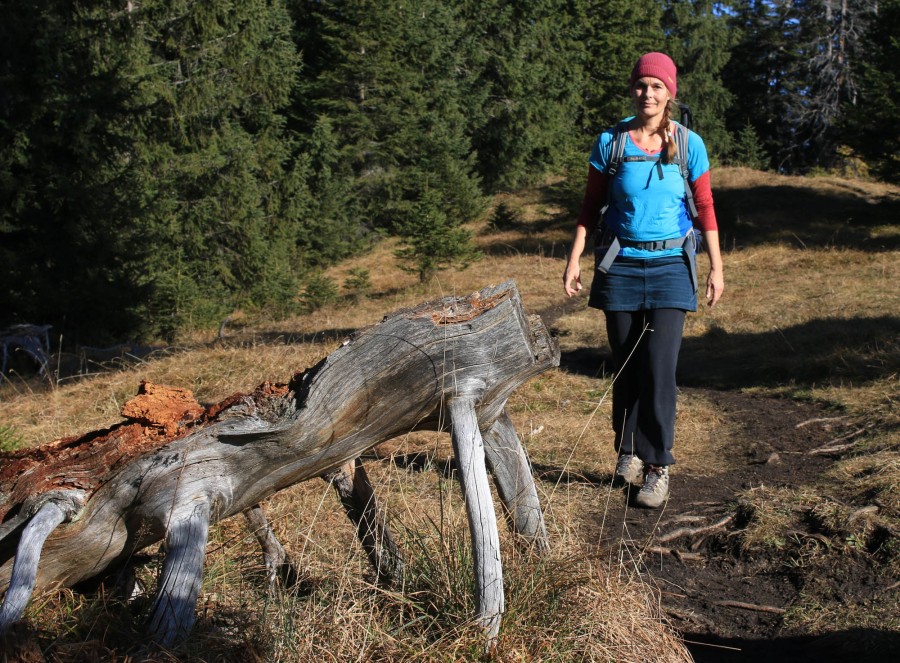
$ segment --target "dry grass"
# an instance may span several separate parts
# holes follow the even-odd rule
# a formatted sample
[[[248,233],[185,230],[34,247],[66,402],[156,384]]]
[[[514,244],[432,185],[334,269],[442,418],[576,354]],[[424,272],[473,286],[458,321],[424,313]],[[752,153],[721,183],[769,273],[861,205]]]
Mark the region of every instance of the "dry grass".
[[[799,513],[811,514],[851,544],[871,531],[865,521],[847,521],[853,509],[876,500],[891,506],[879,515],[896,528],[900,447],[897,395],[900,354],[898,187],[830,178],[787,178],[741,169],[717,171],[714,182],[725,249],[727,292],[721,305],[689,316],[682,358],[685,386],[739,390],[811,401],[874,426],[818,485],[796,490],[761,489],[744,497],[749,521],[741,542],[746,548],[782,546]],[[515,208],[517,224],[497,233],[488,227],[490,211],[473,228],[485,257],[465,271],[443,272],[426,284],[396,267],[390,241],[326,273],[340,286],[355,267],[370,271],[371,292],[287,321],[238,320],[229,327],[224,343],[197,334],[183,348],[123,370],[50,386],[18,378],[0,385],[0,431],[28,445],[112,424],[141,379],[190,388],[202,402],[213,402],[266,380],[283,381],[327,355],[349,331],[377,322],[388,312],[429,299],[469,293],[489,284],[515,278],[527,310],[551,316],[564,357],[586,360],[584,372],[552,371],[530,380],[510,399],[509,410],[536,466],[562,472],[608,474],[613,463],[608,376],[603,368],[607,342],[599,313],[586,309],[584,298],[565,309],[560,282],[575,204],[565,182],[552,180],[540,187],[496,199]],[[304,593],[268,592],[262,579],[255,543],[237,518],[214,528],[200,605],[200,620],[184,656],[223,660],[463,660],[479,656],[473,624],[465,520],[459,490],[440,472],[451,453],[447,435],[413,433],[380,449],[400,457],[421,452],[433,460],[427,471],[404,470],[390,462],[369,463],[369,470],[414,570],[403,592],[376,589],[350,525],[324,482],[308,482],[272,497],[265,506],[282,541],[312,581]],[[687,660],[686,654],[660,616],[654,593],[616,551],[596,551],[583,533],[605,496],[590,482],[540,482],[554,549],[548,559],[537,560],[517,551],[504,533],[508,604],[498,654],[499,660]],[[136,619],[117,606],[66,591],[37,601],[28,614],[59,660],[83,660],[85,647],[100,659],[114,658],[135,637]],[[689,391],[682,396],[677,427],[679,473],[719,472],[727,469],[730,425],[703,396]],[[828,622],[829,608],[819,606],[803,613]],[[583,267],[588,287],[590,266],[586,257]]]
[[[377,590],[368,580],[369,572],[349,526],[320,505],[334,502],[325,485],[303,486],[269,506],[279,525],[279,533],[293,550],[300,550],[299,560],[317,582],[308,596],[281,593],[271,597],[268,606],[260,606],[258,642],[264,643],[266,660],[299,660],[324,659],[457,661],[480,658],[478,628],[470,621],[474,608],[471,589],[473,581],[462,500],[454,484],[425,473],[415,476],[397,476],[397,470],[382,465],[375,473],[379,494],[389,496],[387,507],[408,557],[407,585],[395,591]],[[608,569],[561,547],[548,558],[539,560],[515,549],[506,535],[503,542],[508,604],[498,655],[499,660],[647,660],[688,661],[676,639],[660,619],[651,594],[640,581]],[[249,588],[242,602],[259,605],[261,587]],[[227,595],[236,610],[243,598],[235,593],[231,584]],[[315,522],[297,523],[298,514],[314,514]]]
[[[292,345],[264,344],[236,348],[214,347],[175,351],[124,370],[102,373],[83,380],[62,382],[54,386],[43,386],[13,378],[0,387],[0,401],[3,405],[3,420],[13,426],[22,438],[25,446],[32,446],[66,436],[108,426],[118,421],[124,403],[134,396],[141,380],[190,388],[201,402],[214,403],[236,392],[251,390],[265,380],[285,382],[293,372],[312,366],[334,348],[334,344],[305,343]]]

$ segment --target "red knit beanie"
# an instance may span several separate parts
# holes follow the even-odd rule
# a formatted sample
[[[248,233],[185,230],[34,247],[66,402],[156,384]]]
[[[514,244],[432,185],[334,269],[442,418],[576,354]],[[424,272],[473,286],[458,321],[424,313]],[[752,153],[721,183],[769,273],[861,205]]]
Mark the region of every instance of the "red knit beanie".
[[[655,77],[663,82],[673,97],[677,95],[676,65],[669,56],[659,52],[651,52],[641,56],[637,61],[632,71],[630,82],[632,87],[637,79],[647,76]]]

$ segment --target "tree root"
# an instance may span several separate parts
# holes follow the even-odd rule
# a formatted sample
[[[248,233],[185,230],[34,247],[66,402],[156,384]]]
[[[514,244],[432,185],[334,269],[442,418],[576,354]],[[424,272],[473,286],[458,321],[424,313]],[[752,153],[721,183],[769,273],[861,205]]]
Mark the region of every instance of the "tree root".
[[[705,534],[724,528],[736,519],[734,513],[724,517],[715,523],[707,526],[692,528],[682,527],[655,538],[660,543],[667,543],[681,537]]]
[[[807,455],[827,455],[842,452],[854,446],[858,441],[854,441],[840,444],[846,440],[851,440],[867,431],[875,426],[874,422],[863,427],[834,439],[823,445],[807,452]]]
[[[753,611],[769,613],[781,615],[785,614],[786,610],[775,606],[761,605],[729,600],[725,600],[723,601],[716,601],[715,605],[723,607],[728,607]]]
[[[702,561],[705,557],[698,553],[680,551],[676,549],[656,546],[652,546],[645,549],[646,552],[655,554],[666,555],[670,555],[680,562],[695,561]]]

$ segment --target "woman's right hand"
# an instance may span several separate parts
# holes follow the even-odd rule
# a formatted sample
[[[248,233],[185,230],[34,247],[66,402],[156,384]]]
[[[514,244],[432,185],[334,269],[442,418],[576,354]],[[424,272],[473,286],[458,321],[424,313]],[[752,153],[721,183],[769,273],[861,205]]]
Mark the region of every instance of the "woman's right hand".
[[[565,271],[563,278],[565,294],[569,297],[575,296],[582,288],[580,276],[580,260],[585,247],[587,235],[587,231],[586,226],[576,225],[572,246],[569,254]]]

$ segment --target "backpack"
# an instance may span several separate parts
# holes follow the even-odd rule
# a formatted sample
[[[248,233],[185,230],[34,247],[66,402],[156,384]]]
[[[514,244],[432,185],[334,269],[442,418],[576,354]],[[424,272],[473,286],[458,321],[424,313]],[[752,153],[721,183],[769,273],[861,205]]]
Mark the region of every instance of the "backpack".
[[[629,242],[628,246],[654,251],[675,248],[683,248],[688,257],[693,285],[696,292],[698,285],[696,273],[695,254],[701,250],[701,235],[693,229],[683,237],[653,242]],[[628,157],[623,156],[628,132],[625,120],[618,123],[614,128],[610,159],[605,172],[613,178],[623,162],[644,161],[655,161],[659,179],[663,178],[661,155],[656,156],[644,155]],[[672,121],[678,153],[673,163],[677,164],[684,183],[686,208],[692,221],[696,219],[698,214],[689,183],[688,158],[688,141],[689,129],[687,125]],[[602,222],[596,249],[596,268],[603,273],[607,272],[621,248],[621,242]],[[682,119],[688,125],[691,117],[689,107],[681,105]],[[600,212],[601,220],[610,204],[612,186],[610,185],[607,201]]]
[[[674,163],[678,165],[684,182],[686,206],[692,220],[697,219],[697,210],[689,184],[688,156],[688,138],[689,130],[687,126],[673,121],[677,154]],[[660,179],[662,179],[662,169],[661,154],[657,156],[644,155],[628,157],[624,157],[624,152],[627,134],[627,128],[624,120],[615,125],[610,162],[608,163],[606,173],[613,178],[622,162],[643,161],[655,161],[657,166]],[[607,205],[601,210],[601,214],[605,212],[609,204],[607,200]],[[690,117],[689,110],[686,116]]]

